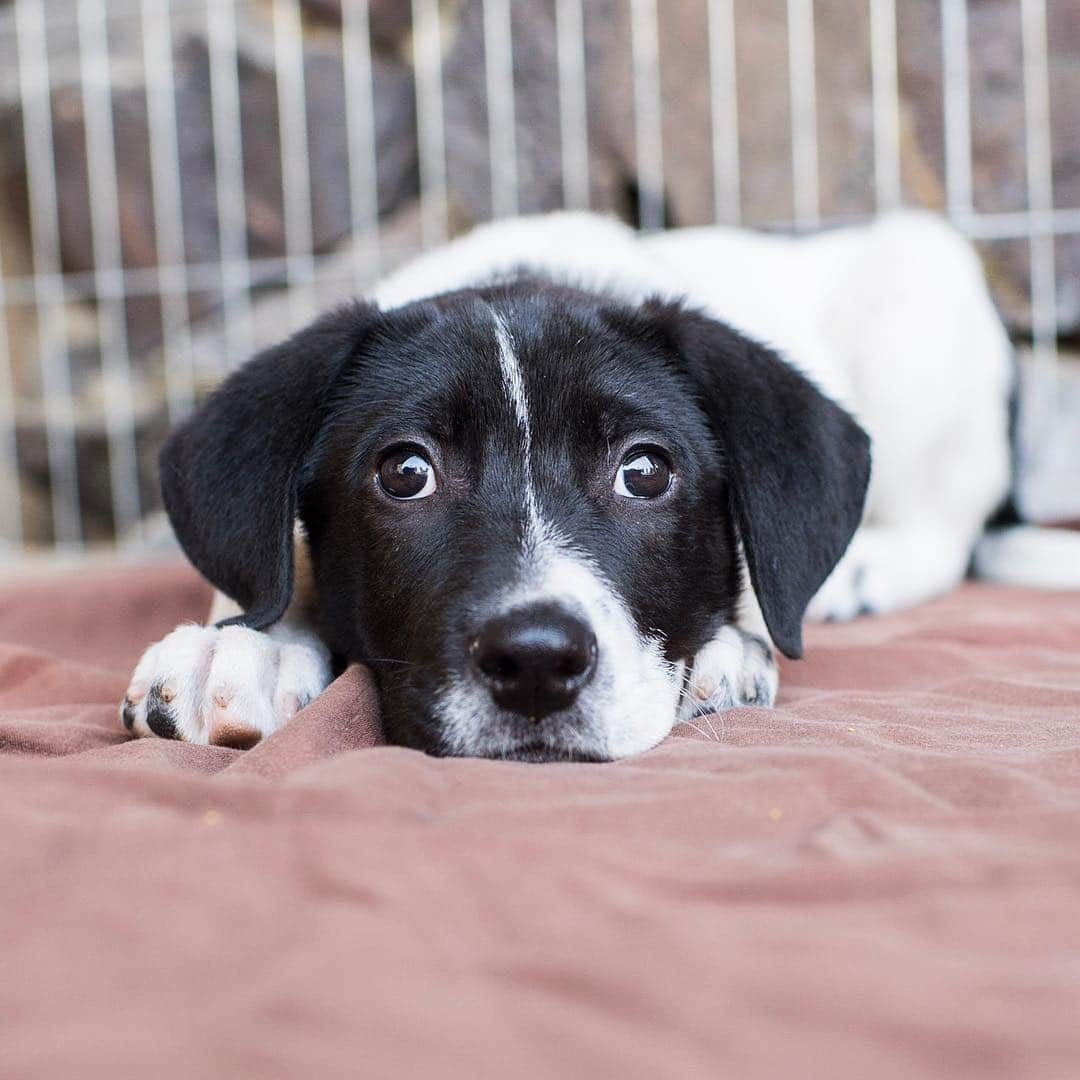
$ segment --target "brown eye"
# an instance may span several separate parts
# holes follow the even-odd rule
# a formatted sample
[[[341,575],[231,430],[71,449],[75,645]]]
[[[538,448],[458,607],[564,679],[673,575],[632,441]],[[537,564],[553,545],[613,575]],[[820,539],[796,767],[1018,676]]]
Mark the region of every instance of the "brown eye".
[[[406,446],[395,448],[386,453],[381,460],[377,472],[378,483],[385,493],[396,499],[411,500],[424,498],[434,493],[437,487],[434,468],[422,451],[415,447]]]
[[[630,498],[653,499],[662,495],[670,488],[674,474],[673,467],[665,454],[655,448],[636,447],[627,454],[619,468],[613,487],[616,494]]]

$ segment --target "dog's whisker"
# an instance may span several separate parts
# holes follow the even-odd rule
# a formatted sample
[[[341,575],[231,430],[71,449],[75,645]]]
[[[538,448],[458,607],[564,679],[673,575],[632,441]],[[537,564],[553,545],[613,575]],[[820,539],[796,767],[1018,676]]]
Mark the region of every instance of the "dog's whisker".
[[[705,739],[712,741],[715,741],[715,732],[711,735],[699,725],[688,719],[682,721],[682,723],[694,730]]]

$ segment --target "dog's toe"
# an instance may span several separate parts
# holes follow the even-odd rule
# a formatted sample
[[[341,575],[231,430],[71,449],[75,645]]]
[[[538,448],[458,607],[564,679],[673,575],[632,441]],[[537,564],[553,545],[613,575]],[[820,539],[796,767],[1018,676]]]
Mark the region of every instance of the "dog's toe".
[[[170,739],[177,739],[177,726],[175,716],[170,703],[174,698],[174,693],[165,690],[161,684],[157,684],[151,687],[146,700],[146,725],[153,734],[161,738]]]
[[[734,626],[726,626],[695,656],[680,712],[681,718],[718,712],[743,705],[770,707],[774,703],[779,681],[778,670],[772,650],[767,642]]]

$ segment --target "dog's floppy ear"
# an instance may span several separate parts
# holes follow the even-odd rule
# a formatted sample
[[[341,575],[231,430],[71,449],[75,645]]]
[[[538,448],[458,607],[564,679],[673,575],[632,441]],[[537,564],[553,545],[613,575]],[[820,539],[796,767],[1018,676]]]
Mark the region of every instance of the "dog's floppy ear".
[[[332,312],[286,341],[262,353],[231,375],[167,440],[160,457],[160,478],[164,504],[175,532],[188,558],[211,583],[238,602],[246,614],[231,620],[260,630],[279,620],[290,602],[293,586],[293,532],[301,471],[326,415],[328,401],[341,371],[356,355],[378,311],[374,306],[358,304]]]
[[[857,422],[772,350],[699,313],[671,304],[654,306],[694,382],[699,399],[714,428],[729,471],[734,512],[753,586],[770,633],[779,650],[793,659],[802,655],[802,621],[807,605],[845,551],[861,519],[870,472],[870,440]]]

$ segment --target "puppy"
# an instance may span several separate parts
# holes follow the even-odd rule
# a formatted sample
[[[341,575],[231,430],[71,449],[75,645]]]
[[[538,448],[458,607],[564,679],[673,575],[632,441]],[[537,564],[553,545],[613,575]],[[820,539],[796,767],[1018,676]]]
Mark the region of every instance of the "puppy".
[[[135,734],[250,747],[320,693],[344,661],[364,661],[376,672],[388,739],[433,753],[541,760],[609,760],[658,744],[677,719],[743,704],[772,705],[778,687],[774,648],[797,658],[804,614],[837,619],[912,603],[950,587],[964,575],[975,543],[1009,488],[1009,348],[969,246],[935,218],[907,212],[858,228],[796,241],[711,227],[643,237],[602,217],[562,214],[490,225],[411,264],[364,301],[333,312],[235,372],[169,440],[160,459],[164,503],[184,551],[233,606],[216,605],[214,626],[182,626],[143,654],[121,706],[122,721]]]

